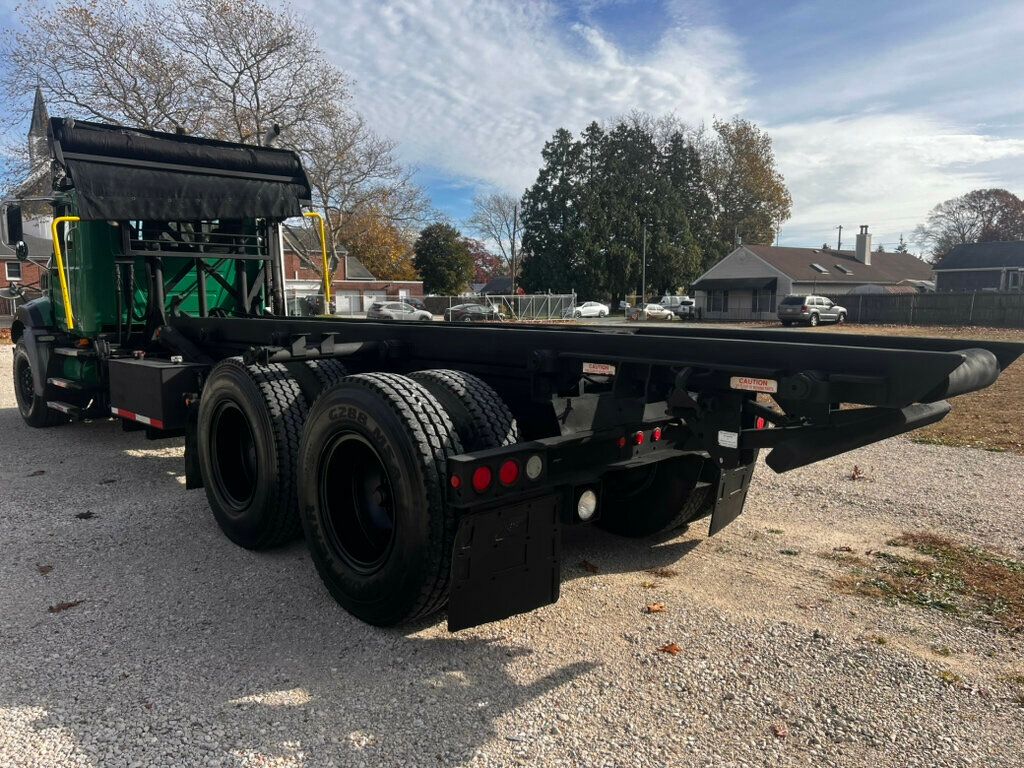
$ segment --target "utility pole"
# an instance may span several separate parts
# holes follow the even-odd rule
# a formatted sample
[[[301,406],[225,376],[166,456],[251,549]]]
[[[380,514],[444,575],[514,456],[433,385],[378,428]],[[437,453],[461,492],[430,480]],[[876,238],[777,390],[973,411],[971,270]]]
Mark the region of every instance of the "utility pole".
[[[842,234],[843,226],[839,225],[833,229],[838,229],[838,234],[837,251],[841,250],[842,240]]]
[[[513,212],[513,222],[511,242],[510,246],[511,258],[511,291],[513,296],[516,295],[516,247],[518,224],[518,212],[519,204],[518,200],[515,204]]]
[[[646,233],[646,220],[643,225],[642,246],[642,282],[641,303],[646,304],[646,242],[647,238]]]

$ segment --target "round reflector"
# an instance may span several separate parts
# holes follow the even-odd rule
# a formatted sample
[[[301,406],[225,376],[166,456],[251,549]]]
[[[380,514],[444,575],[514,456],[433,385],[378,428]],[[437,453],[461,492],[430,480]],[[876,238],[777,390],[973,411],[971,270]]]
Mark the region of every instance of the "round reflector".
[[[462,479],[459,475],[453,474],[450,478],[450,484],[453,489],[457,490],[461,487],[462,483]]]
[[[624,437],[619,437],[617,441],[617,444],[619,448],[623,448],[626,446],[627,442],[626,438],[623,436]]]
[[[536,480],[541,474],[543,470],[543,461],[540,455],[535,454],[529,457],[526,464],[526,475],[531,480]]]
[[[475,491],[481,493],[487,490],[491,485],[493,478],[492,472],[490,468],[486,466],[480,466],[475,469],[472,476],[472,484]]]
[[[513,485],[518,481],[520,473],[520,468],[518,462],[512,459],[508,459],[499,467],[499,479],[502,485],[509,486]]]

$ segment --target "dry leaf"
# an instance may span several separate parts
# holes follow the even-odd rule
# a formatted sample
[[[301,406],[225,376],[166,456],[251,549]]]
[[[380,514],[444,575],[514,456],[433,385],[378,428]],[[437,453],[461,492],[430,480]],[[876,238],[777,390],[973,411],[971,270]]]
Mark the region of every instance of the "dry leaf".
[[[54,566],[49,564],[37,564],[36,567],[38,572],[42,575],[46,575],[53,571]]]
[[[772,725],[771,730],[774,735],[779,738],[785,738],[789,735],[788,727],[783,723],[777,723]]]
[[[851,547],[847,546],[840,546],[836,547],[832,547],[834,552],[841,552],[850,553],[853,551]]]
[[[579,563],[579,567],[588,572],[594,574],[598,573],[599,571],[598,567],[594,564],[589,561],[584,559]]]
[[[849,478],[849,479],[854,481],[862,479],[866,476],[863,471],[858,465],[854,465],[853,470]]]
[[[643,581],[641,584],[642,588],[647,589],[652,589],[656,587],[656,583],[652,581]]]
[[[74,600],[76,601],[65,602],[61,602],[47,608],[48,612],[55,614],[75,607],[83,603],[85,600]]]
[[[672,655],[676,655],[681,652],[682,648],[676,643],[672,642],[658,648],[659,651]]]
[[[88,520],[94,518],[96,514],[91,511],[87,511],[76,514],[75,517],[78,519],[84,520]]]
[[[664,603],[658,602],[645,605],[644,612],[649,614],[665,612],[666,608]]]

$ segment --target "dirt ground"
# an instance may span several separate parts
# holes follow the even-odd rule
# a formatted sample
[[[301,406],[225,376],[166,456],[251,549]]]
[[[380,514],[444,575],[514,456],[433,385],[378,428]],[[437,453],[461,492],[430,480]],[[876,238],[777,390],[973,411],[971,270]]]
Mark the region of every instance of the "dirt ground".
[[[1024,359],[1020,359],[1004,371],[995,385],[982,391],[955,398],[952,402],[953,410],[944,420],[914,433],[913,440],[944,445],[974,447],[992,451],[1024,454],[1024,420],[1021,408],[1024,403]],[[829,326],[827,330],[845,333],[943,337],[1024,342],[1024,329],[1009,329],[974,327],[895,326],[847,324],[842,326]]]

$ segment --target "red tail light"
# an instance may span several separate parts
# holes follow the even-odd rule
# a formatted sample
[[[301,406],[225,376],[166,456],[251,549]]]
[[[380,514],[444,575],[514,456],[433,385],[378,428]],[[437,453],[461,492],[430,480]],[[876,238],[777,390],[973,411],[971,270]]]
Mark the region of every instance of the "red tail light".
[[[462,484],[462,478],[458,475],[453,474],[450,478],[450,484],[453,489],[457,490],[461,488]]]
[[[509,486],[513,485],[518,481],[520,474],[520,468],[517,461],[510,459],[502,464],[499,469],[499,480],[502,485]]]
[[[755,427],[757,430],[761,430],[765,429],[767,425],[767,421],[764,417],[758,416],[755,421]]]
[[[638,446],[643,444],[645,439],[644,433],[641,431],[637,431],[633,436],[633,443]]]
[[[662,430],[660,427],[656,427],[652,433],[652,441],[657,442],[661,440],[662,436]]]
[[[801,305],[801,312],[807,312],[809,311],[809,307],[807,305],[803,305],[802,307]]]
[[[486,466],[480,466],[475,469],[472,476],[472,483],[474,490],[478,493],[482,493],[488,489],[491,485],[493,480],[493,474],[490,468]]]
[[[625,447],[627,443],[627,439],[623,436],[618,438],[617,443],[617,444],[619,448],[623,448]]]

